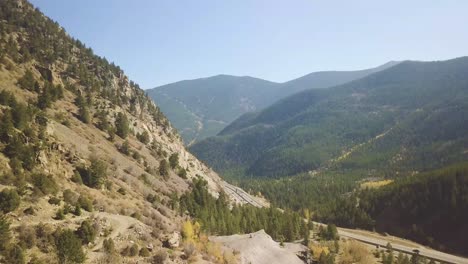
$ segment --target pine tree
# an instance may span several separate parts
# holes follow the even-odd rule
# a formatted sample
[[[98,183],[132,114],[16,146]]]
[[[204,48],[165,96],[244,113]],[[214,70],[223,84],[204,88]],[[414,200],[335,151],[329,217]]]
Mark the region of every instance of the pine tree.
[[[177,153],[173,153],[169,158],[170,167],[173,169],[175,169],[179,164],[179,155]]]
[[[19,245],[14,245],[9,249],[8,249],[5,255],[5,263],[14,264],[25,264],[25,258],[23,250]]]
[[[33,75],[31,71],[29,70],[30,69],[26,70],[24,75],[18,80],[18,85],[22,88],[27,90],[34,91],[35,85],[35,80]]]
[[[79,119],[84,123],[89,124],[91,121],[90,114],[87,106],[83,104],[83,105],[80,106],[79,111]]]
[[[20,198],[16,190],[12,189],[5,189],[0,192],[0,211],[4,213],[7,213],[13,211],[18,208],[18,207],[20,203]]]
[[[123,113],[119,112],[115,122],[116,132],[117,135],[124,139],[128,136],[130,130],[129,127],[129,122],[127,116]]]
[[[0,140],[5,143],[9,142],[14,133],[14,126],[11,111],[9,110],[5,110],[3,115],[0,121]]]
[[[80,170],[82,171],[81,176],[84,184],[90,187],[95,188],[100,188],[104,182],[107,176],[107,165],[96,157],[94,156],[93,156],[89,159],[91,160],[91,164],[89,168]]]
[[[82,222],[80,227],[75,232],[77,236],[81,239],[83,244],[87,244],[92,242],[95,240],[96,236],[96,231],[89,220],[86,220]]]
[[[51,106],[52,100],[49,89],[48,85],[45,85],[40,94],[38,98],[37,106],[41,109],[45,109]]]
[[[69,230],[63,230],[58,236],[56,240],[56,245],[58,258],[60,263],[83,263],[86,257],[83,251],[81,246],[81,242],[79,238],[77,238],[73,231]]]
[[[15,127],[19,129],[19,130],[23,130],[27,125],[30,120],[31,113],[28,111],[28,107],[25,105],[21,103],[16,103],[18,102],[14,101],[14,105],[12,105],[12,116]]]
[[[0,252],[2,252],[9,244],[11,237],[10,231],[9,226],[10,228],[10,223],[9,223],[4,215],[0,215]]]
[[[98,121],[97,126],[100,130],[105,131],[107,131],[108,130],[110,126],[109,122],[107,118],[107,114],[106,111],[102,110],[97,113],[97,115]]]
[[[138,140],[144,144],[148,144],[150,140],[149,134],[146,130],[140,134],[137,135]]]
[[[164,177],[162,178],[167,178],[167,177],[169,174],[167,161],[164,159],[162,160],[161,161],[159,165],[159,174]]]

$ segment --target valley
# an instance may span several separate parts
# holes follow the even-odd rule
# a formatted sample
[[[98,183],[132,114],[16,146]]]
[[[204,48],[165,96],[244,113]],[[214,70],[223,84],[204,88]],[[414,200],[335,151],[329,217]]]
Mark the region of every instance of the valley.
[[[364,55],[356,52],[364,42],[338,49],[326,58],[319,56],[327,50],[305,43],[321,31],[314,27],[281,30],[292,25],[299,26],[317,16],[283,8],[263,17],[249,11],[263,12],[279,4],[271,2],[259,9],[258,3],[197,3],[195,12],[176,3],[147,2],[143,3],[93,2],[51,2],[39,0],[2,0],[0,4],[0,263],[11,264],[145,263],[152,264],[196,264],[276,263],[335,264],[368,263],[399,264],[468,263],[468,60],[466,56],[423,60],[401,60],[414,52],[390,53],[377,57],[367,48]],[[227,47],[239,35],[235,28],[247,26],[244,31],[262,30]],[[265,31],[274,20],[289,12],[296,13],[269,32]],[[240,68],[278,81],[270,81],[238,73]],[[289,51],[272,47],[286,40],[294,44]],[[154,88],[145,90],[129,76],[136,77],[147,87],[150,79]],[[312,42],[341,45],[347,41],[321,41]],[[346,68],[351,70],[316,70],[319,65],[323,69]],[[253,43],[265,38],[269,40],[261,46]],[[180,76],[212,76],[204,78],[184,78]],[[121,66],[111,61],[111,57],[121,60]],[[209,29],[217,31],[218,35],[208,35]],[[389,61],[376,67],[375,61]],[[181,81],[163,84],[177,77]]]

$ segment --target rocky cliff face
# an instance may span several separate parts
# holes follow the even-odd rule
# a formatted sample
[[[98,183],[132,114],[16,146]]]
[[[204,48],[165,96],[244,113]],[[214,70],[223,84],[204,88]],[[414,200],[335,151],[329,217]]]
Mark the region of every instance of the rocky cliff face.
[[[0,261],[7,261],[11,252],[15,252],[15,243],[27,243],[23,233],[27,230],[34,239],[34,244],[22,248],[23,258],[55,262],[61,260],[59,255],[49,254],[54,245],[47,236],[59,236],[64,229],[74,230],[88,220],[98,234],[83,246],[89,263],[118,261],[128,255],[107,254],[103,244],[106,239],[113,239],[117,251],[133,247],[150,249],[150,255],[158,254],[167,236],[180,229],[180,224],[185,217],[178,212],[178,196],[189,189],[192,178],[201,177],[207,181],[211,193],[216,197],[222,189],[221,180],[218,175],[186,151],[179,136],[159,109],[134,82],[129,79],[119,67],[96,55],[81,42],[70,37],[64,30],[25,1],[6,0],[0,2],[0,116],[1,120],[0,159],[0,192],[7,206],[2,205],[0,212],[0,224],[9,223],[12,236],[5,236],[6,253],[0,253]],[[181,259],[181,249],[174,249],[173,260]],[[137,261],[150,261],[146,256],[140,256]]]

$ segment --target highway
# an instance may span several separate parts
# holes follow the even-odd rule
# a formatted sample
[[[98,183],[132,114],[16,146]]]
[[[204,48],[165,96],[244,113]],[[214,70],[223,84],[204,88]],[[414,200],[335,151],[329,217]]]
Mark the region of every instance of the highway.
[[[385,248],[388,242],[390,242],[394,251],[397,251],[409,254],[413,254],[415,249],[419,251],[419,255],[437,261],[447,263],[468,264],[468,259],[461,257],[445,253],[425,247],[419,245],[412,247],[408,244],[417,244],[413,242],[407,243],[402,242],[400,243],[394,239],[390,241],[384,236],[378,234],[372,233],[372,235],[359,234],[355,232],[351,229],[338,228],[338,234],[342,237],[353,239],[360,241],[364,243]]]
[[[402,252],[408,254],[414,254],[414,249],[419,250],[419,255],[440,262],[458,264],[468,264],[468,259],[431,249],[410,241],[395,237],[389,236],[385,236],[375,233],[364,231],[342,228],[337,228],[340,237],[352,239],[368,244],[385,248],[388,243],[390,242],[394,251]],[[246,192],[240,188],[223,181],[222,186],[226,193],[240,202],[250,204],[256,207],[264,207],[265,205],[261,203]],[[313,222],[322,225],[324,224]]]
[[[265,207],[266,205],[258,201],[249,194],[242,189],[223,181],[222,186],[225,192],[239,202],[245,204],[250,204],[256,207]]]

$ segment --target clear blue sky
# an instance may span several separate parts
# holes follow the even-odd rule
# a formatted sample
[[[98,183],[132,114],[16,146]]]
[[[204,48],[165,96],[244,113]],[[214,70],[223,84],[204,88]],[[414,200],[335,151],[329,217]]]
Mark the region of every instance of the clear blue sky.
[[[318,0],[181,0],[82,0],[76,1],[54,0],[32,0],[33,4],[38,7],[47,15],[61,24],[71,35],[87,44],[100,56],[104,56],[123,68],[127,74],[144,88],[148,88],[185,79],[191,79],[219,74],[246,75],[282,82],[316,71],[325,70],[351,70],[371,67],[393,60],[439,60],[468,55],[468,0],[446,0],[442,1],[422,0],[395,0],[391,1],[361,0],[322,1]]]

